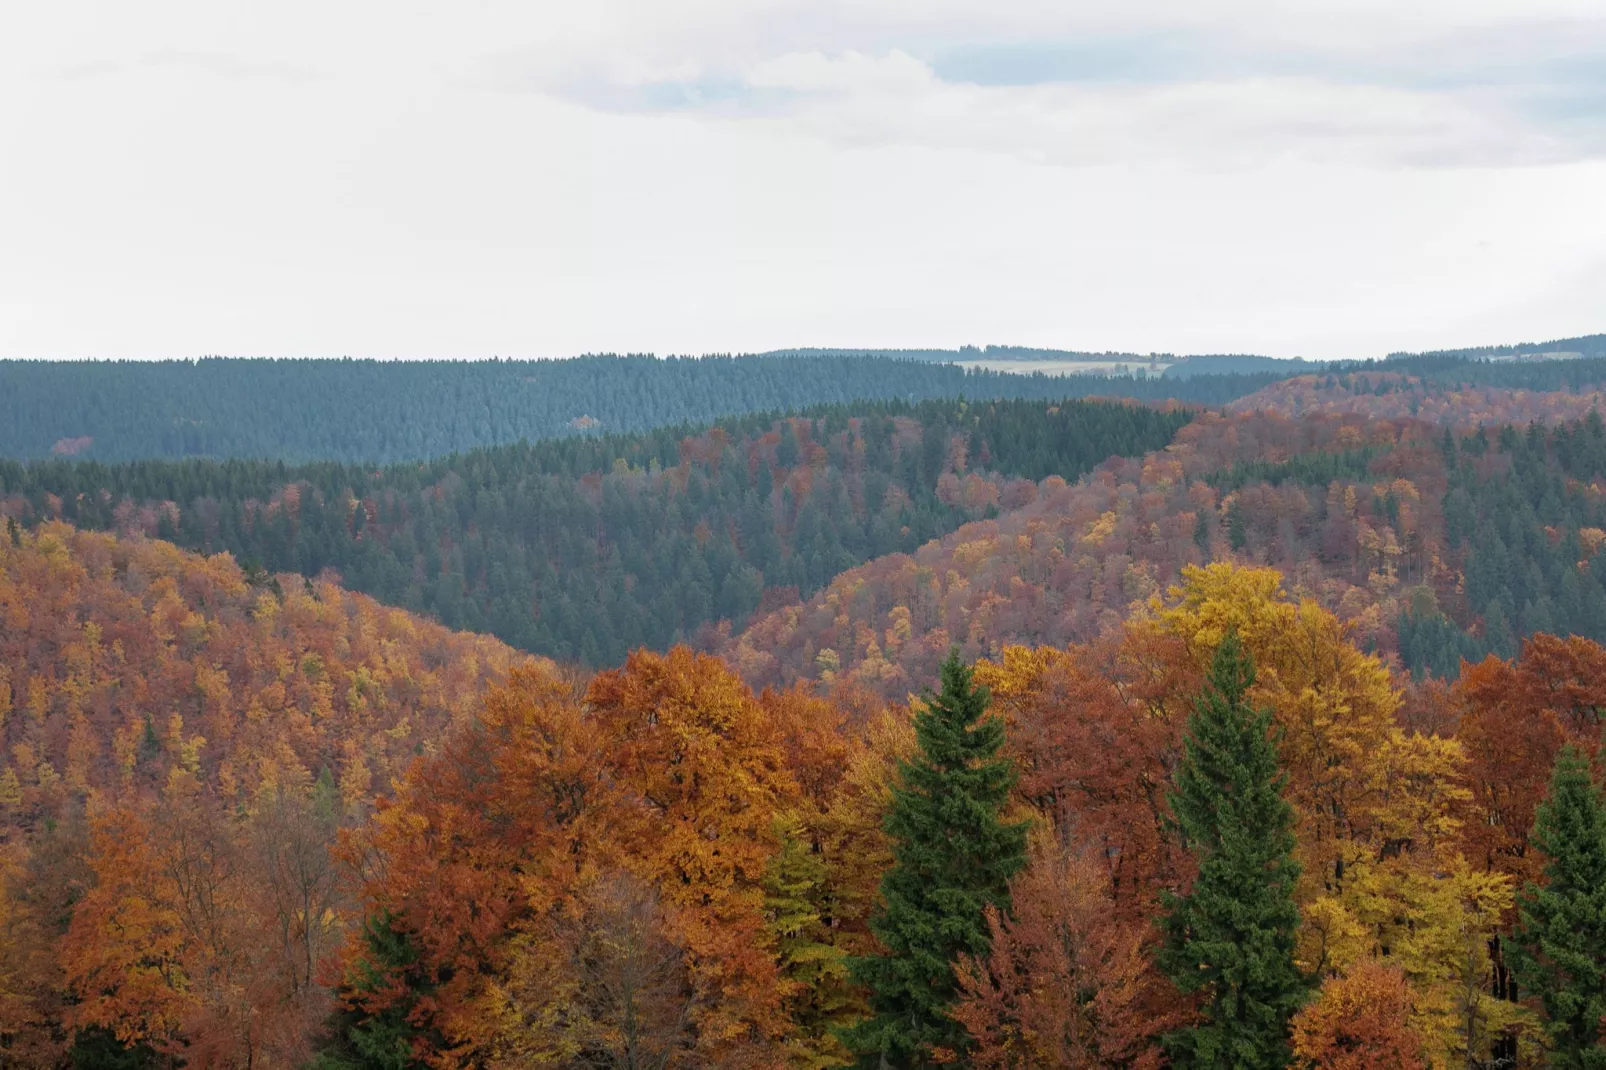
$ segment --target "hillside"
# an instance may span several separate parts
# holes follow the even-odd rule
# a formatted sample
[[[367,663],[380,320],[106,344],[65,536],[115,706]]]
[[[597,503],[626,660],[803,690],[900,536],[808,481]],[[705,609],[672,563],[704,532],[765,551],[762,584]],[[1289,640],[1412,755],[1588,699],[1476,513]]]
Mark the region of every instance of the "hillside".
[[[1296,416],[1308,413],[1348,413],[1394,418],[1416,418],[1468,428],[1479,423],[1522,423],[1581,417],[1599,406],[1606,395],[1606,358],[1522,364],[1454,361],[1439,367],[1430,362],[1418,372],[1393,371],[1394,363],[1374,363],[1364,370],[1334,371],[1318,376],[1300,376],[1280,381],[1223,406],[1228,412],[1273,411]]]
[[[666,1068],[853,1066],[850,1029],[878,1006],[848,962],[907,953],[887,946],[883,890],[908,862],[894,785],[944,746],[938,703],[889,708],[839,677],[829,692],[751,690],[725,662],[687,650],[644,652],[586,679],[476,637],[452,635],[324,584],[301,587],[136,537],[120,539],[54,524],[0,541],[6,752],[0,759],[0,1053],[9,1067],[125,1070],[322,1067],[345,1070],[467,1065],[619,1066],[640,1049],[670,1053]],[[1247,700],[1276,725],[1268,763],[1287,810],[1283,852],[1294,861],[1288,955],[1322,985],[1296,1023],[1304,1044],[1405,1043],[1420,1067],[1540,1055],[1534,1020],[1504,982],[1516,889],[1543,867],[1530,835],[1558,752],[1594,739],[1606,690],[1606,649],[1582,639],[1535,638],[1512,660],[1489,659],[1451,687],[1416,685],[1356,647],[1334,614],[1290,595],[1275,571],[1220,564],[1187,570],[1151,613],[1082,645],[1003,648],[973,668],[948,666],[946,699],[993,705],[983,756],[1003,781],[988,811],[1032,824],[1016,836],[1005,917],[947,999],[978,1066],[1019,1064],[1021,1017],[1055,1025],[1026,1035],[1031,1066],[1075,1065],[1062,1052],[1093,1046],[1106,1065],[1157,1065],[1160,1039],[1192,1006],[1157,937],[1171,902],[1202,871],[1196,846],[1179,838],[1172,785],[1198,748],[1195,709],[1227,623],[1260,669]],[[1354,469],[1359,451],[1416,448],[1407,427],[1360,441],[1354,419],[1322,416],[1305,438],[1223,418],[1201,421],[1216,432],[1262,432],[1268,458],[1292,446],[1340,447],[1330,462],[1288,453],[1282,476]],[[1388,1029],[1331,1020],[1356,983],[1382,977]],[[956,888],[1003,850],[986,846],[934,878]],[[1549,448],[1577,455],[1578,430]],[[1068,940],[1093,953],[1056,959]],[[939,850],[952,818],[930,831]]]
[[[338,908],[346,894],[330,855],[338,830],[365,821],[373,797],[477,709],[484,688],[527,659],[487,637],[456,634],[327,583],[246,575],[226,556],[202,558],[161,542],[86,532],[52,522],[31,533],[12,527],[0,540],[0,956],[0,1060],[28,1059],[61,1037],[44,1026],[62,1014],[59,943],[73,908],[91,884],[89,821],[118,806],[135,808],[176,835],[185,835],[192,862],[208,855],[221,867],[205,894],[250,903],[258,981],[273,988],[282,1020],[318,1020],[327,1008],[312,975],[320,958],[338,947],[340,933],[305,922],[307,907]],[[156,934],[134,929],[135,955],[159,954]],[[139,837],[126,829],[125,851],[140,848]]]
[[[1503,362],[1574,357],[1606,358],[1606,333],[1538,342],[1429,351],[1417,353],[1400,352],[1389,354],[1389,361],[1457,361],[1470,360]]]
[[[1414,671],[1454,676],[1461,657],[1514,653],[1520,637],[1552,629],[1606,640],[1599,573],[1586,565],[1598,549],[1601,425],[1595,416],[1553,430],[1499,429],[1500,420],[1578,421],[1602,402],[1596,394],[1545,394],[1484,388],[1439,392],[1381,372],[1280,383],[1232,407],[1240,412],[1201,415],[1167,447],[1142,458],[1111,460],[1074,485],[1047,481],[1034,503],[961,528],[908,554],[891,555],[846,572],[802,605],[775,608],[715,647],[751,680],[766,683],[847,678],[895,696],[918,687],[953,643],[973,657],[994,655],[1008,643],[1059,645],[1091,641],[1177,581],[1185,565],[1227,560],[1277,566],[1296,590],[1339,614],[1368,648],[1399,657]]]
[[[646,356],[596,356],[540,361],[421,361],[210,359],[195,361],[101,362],[0,361],[0,458],[27,459],[65,456],[109,462],[188,457],[272,459],[287,462],[333,461],[366,464],[425,460],[486,446],[605,433],[632,433],[673,425],[704,425],[726,416],[795,410],[831,403],[963,397],[1044,399],[1107,396],[1220,404],[1264,386],[1276,376],[1213,376],[1182,385],[1119,377],[1016,375],[889,357],[845,356],[658,358]]]
[[[81,531],[54,521],[31,533],[12,526],[0,544],[0,748],[7,760],[4,778],[12,819],[34,830],[98,793],[160,787],[176,768],[233,785],[244,798],[282,777],[330,775],[353,800],[385,783],[474,705],[474,695],[526,658],[492,638],[456,633],[333,585],[287,576],[247,575],[226,554],[202,558],[161,541]]]
[[[256,462],[144,462],[110,467],[81,462],[0,463],[0,510],[26,524],[61,518],[83,527],[141,532],[209,553],[228,549],[242,562],[313,577],[332,568],[346,585],[390,604],[431,614],[450,627],[489,632],[522,649],[595,666],[617,662],[638,645],[662,649],[722,620],[740,626],[760,604],[783,604],[811,594],[844,570],[884,554],[912,550],[970,520],[1029,501],[1043,477],[1076,478],[1114,453],[1141,454],[1164,445],[1190,414],[1105,402],[968,404],[953,402],[860,404],[812,409],[797,418],[749,417],[692,432],[683,429],[500,448],[379,470],[330,464],[296,467]]]

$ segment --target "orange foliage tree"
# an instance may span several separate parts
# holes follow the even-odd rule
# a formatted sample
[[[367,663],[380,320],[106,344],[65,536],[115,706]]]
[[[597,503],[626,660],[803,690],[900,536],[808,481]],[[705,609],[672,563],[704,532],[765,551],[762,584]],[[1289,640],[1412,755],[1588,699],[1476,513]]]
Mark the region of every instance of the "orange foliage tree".
[[[350,851],[369,875],[365,895],[371,915],[393,916],[421,949],[428,973],[440,981],[418,1013],[448,1040],[440,1060],[535,1058],[611,1035],[623,1013],[608,992],[621,972],[648,970],[658,995],[652,1007],[637,1007],[632,1020],[681,1021],[684,1035],[657,1039],[672,1066],[706,1064],[742,1053],[754,1065],[778,1065],[787,1027],[781,1008],[786,991],[765,925],[763,879],[775,846],[772,828],[777,807],[796,793],[765,707],[717,660],[679,648],[664,656],[638,651],[622,669],[594,677],[582,703],[566,684],[539,670],[520,671],[488,697],[482,717],[404,779],[394,803],[382,805],[370,833],[352,839]],[[366,1000],[373,1012],[400,994],[382,986]]]
[[[1317,1070],[1429,1070],[1423,1039],[1411,1026],[1413,994],[1402,971],[1370,961],[1362,961],[1348,973],[1326,981],[1315,1000],[1306,1006],[1293,1020],[1293,1052],[1300,1065]]]

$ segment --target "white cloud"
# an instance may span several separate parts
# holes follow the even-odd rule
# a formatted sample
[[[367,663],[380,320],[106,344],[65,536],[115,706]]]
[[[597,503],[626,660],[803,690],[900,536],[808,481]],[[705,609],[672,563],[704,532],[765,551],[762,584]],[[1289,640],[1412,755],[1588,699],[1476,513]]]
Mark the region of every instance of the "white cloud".
[[[1466,99],[1404,88],[1340,84],[1291,77],[1152,84],[987,86],[943,82],[926,64],[898,51],[885,56],[793,54],[755,65],[742,83],[761,92],[744,109],[728,93],[715,107],[715,115],[772,121],[851,146],[898,144],[1004,153],[1037,162],[1072,165],[1157,161],[1240,167],[1269,160],[1306,158],[1331,163],[1457,165],[1552,162],[1576,155],[1576,148],[1546,135],[1496,104],[1479,109]]]
[[[691,112],[715,119],[785,119],[815,134],[854,144],[960,145],[1055,163],[1195,155],[1209,163],[1302,155],[1409,166],[1526,165],[1595,157],[1606,145],[1606,10],[1565,0],[1526,4],[1213,3],[1123,5],[935,2],[917,7],[872,1],[824,9],[777,2],[727,8],[598,4],[608,15],[576,35],[499,53],[477,68],[478,76],[505,88],[543,92],[607,111]],[[972,53],[968,64],[943,64],[956,49]],[[1012,78],[1011,56],[1034,73]],[[943,78],[945,66],[963,67],[961,77]]]

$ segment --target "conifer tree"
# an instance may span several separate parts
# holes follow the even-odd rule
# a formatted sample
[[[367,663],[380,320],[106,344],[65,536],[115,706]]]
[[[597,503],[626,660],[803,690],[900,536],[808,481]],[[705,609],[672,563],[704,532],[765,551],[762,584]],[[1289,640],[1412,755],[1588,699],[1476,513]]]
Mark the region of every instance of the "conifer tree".
[[[1602,1018],[1606,1013],[1606,801],[1592,778],[1587,760],[1573,747],[1563,748],[1554,768],[1549,797],[1538,808],[1531,840],[1547,859],[1544,885],[1528,884],[1519,901],[1519,922],[1511,950],[1512,965],[1520,985],[1542,1003],[1552,1045],[1550,1064],[1570,1070],[1606,1069],[1606,1045],[1602,1039]]]
[[[1187,896],[1166,896],[1165,939],[1158,963],[1183,992],[1202,994],[1199,1022],[1164,1038],[1175,1066],[1254,1070],[1286,1067],[1289,1060],[1289,1022],[1307,997],[1308,983],[1294,962],[1298,913],[1293,894],[1299,867],[1294,860],[1293,807],[1281,796],[1286,777],[1279,770],[1269,711],[1253,709],[1246,698],[1255,678],[1254,662],[1234,632],[1229,632],[1216,649],[1208,680],[1191,715],[1170,802],[1183,842],[1198,857],[1199,874]]]
[[[927,694],[926,706],[914,719],[918,752],[901,766],[884,826],[893,844],[893,863],[881,882],[883,901],[870,925],[887,952],[851,961],[854,978],[869,989],[872,1015],[844,1035],[864,1066],[903,1069],[935,1065],[944,1052],[962,1053],[969,1042],[964,1030],[948,1013],[957,996],[955,965],[960,953],[983,957],[991,946],[984,908],[1009,909],[1008,881],[1024,866],[1027,824],[1005,822],[1003,815],[1016,774],[1011,762],[998,753],[1004,741],[1003,722],[988,715],[989,692],[973,683],[972,673],[955,651],[941,664],[941,694]]]
[[[394,928],[392,915],[384,911],[363,921],[363,941],[367,955],[353,962],[351,972],[342,988],[343,1007],[330,1018],[330,1042],[314,1059],[309,1070],[420,1070],[424,1064],[417,1059],[413,1043],[422,1033],[411,1018],[423,988],[418,951],[408,935]],[[365,1001],[385,993],[392,997],[379,1008],[368,1008]]]

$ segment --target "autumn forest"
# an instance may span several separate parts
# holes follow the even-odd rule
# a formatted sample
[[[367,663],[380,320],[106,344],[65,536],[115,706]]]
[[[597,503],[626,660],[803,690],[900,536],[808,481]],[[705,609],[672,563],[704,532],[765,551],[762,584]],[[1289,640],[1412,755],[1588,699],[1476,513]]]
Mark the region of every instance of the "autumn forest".
[[[1145,378],[967,373],[935,361],[848,354],[467,365],[220,361],[164,365],[0,365],[10,407],[0,482],[0,1067],[88,1070],[312,1070],[797,1068],[1606,1068],[1606,359],[1594,338],[1532,346]]]

